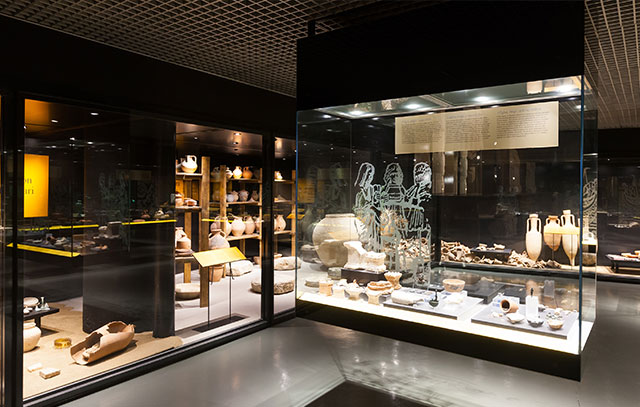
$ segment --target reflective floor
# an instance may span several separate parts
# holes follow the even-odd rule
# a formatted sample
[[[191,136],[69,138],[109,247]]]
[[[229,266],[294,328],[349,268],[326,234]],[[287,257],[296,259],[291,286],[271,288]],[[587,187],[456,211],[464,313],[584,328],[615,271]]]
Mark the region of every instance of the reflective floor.
[[[321,396],[332,397],[331,389],[345,394],[331,399],[333,406],[375,405],[367,399],[369,392],[356,399],[351,397],[356,390],[344,382],[373,390],[379,390],[393,395],[380,405],[392,405],[389,400],[433,406],[513,406],[638,407],[640,398],[640,285],[613,283],[598,283],[598,319],[588,343],[582,383],[506,366],[323,324],[297,319],[257,333],[205,353],[67,404],[76,407],[91,405],[97,407],[187,406],[286,406],[325,405]]]

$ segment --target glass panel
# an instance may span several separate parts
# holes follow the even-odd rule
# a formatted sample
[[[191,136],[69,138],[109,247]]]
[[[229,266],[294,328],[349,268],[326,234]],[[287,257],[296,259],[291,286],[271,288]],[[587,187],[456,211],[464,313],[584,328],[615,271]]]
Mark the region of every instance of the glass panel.
[[[595,257],[589,254],[597,233],[592,226],[581,239],[583,193],[581,187],[584,181],[589,206],[594,198],[591,180],[597,179],[594,132],[585,133],[584,154],[591,158],[583,164],[581,76],[318,109],[298,113],[298,204],[302,218],[298,223],[297,245],[302,262],[297,275],[297,297],[305,300],[578,354],[580,350],[581,325],[584,343],[596,314],[580,319],[583,258],[589,263],[589,273],[595,272]],[[589,309],[595,312],[595,285],[590,283]],[[594,206],[585,207],[585,214],[593,212]],[[592,123],[596,111],[589,107]]]
[[[225,267],[200,268],[206,277],[202,280],[193,252],[209,250],[210,227],[216,218],[222,224],[233,226],[225,220],[233,215],[261,214],[260,182],[261,135],[239,135],[232,131],[36,100],[25,102],[24,213],[19,226],[23,236],[19,248],[24,257],[25,320],[32,323],[25,327],[24,378],[24,398],[30,397],[167,350],[225,332],[260,319],[261,295],[250,290],[252,280],[261,273],[252,262],[234,263],[231,269],[241,275],[225,277]],[[261,253],[260,234],[221,238],[239,248],[251,259]],[[257,193],[258,202],[226,205],[220,189],[221,184],[242,195],[242,189]],[[221,163],[250,167],[255,175],[249,180],[227,182]],[[58,374],[38,367],[38,363],[61,371],[55,380],[44,380],[39,374]],[[34,347],[27,344],[31,337]]]

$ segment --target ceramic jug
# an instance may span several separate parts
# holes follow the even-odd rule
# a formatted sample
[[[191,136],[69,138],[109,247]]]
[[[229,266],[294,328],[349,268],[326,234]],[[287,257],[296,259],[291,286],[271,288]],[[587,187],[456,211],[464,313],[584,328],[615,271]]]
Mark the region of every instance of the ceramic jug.
[[[253,172],[251,171],[249,167],[243,167],[242,174],[242,178],[249,179],[251,179],[253,176]]]
[[[575,265],[575,258],[579,249],[578,244],[579,229],[574,216],[570,210],[563,210],[563,215],[561,216],[562,238],[562,245],[565,253],[569,259],[571,267]]]
[[[237,165],[233,172],[233,177],[234,179],[238,179],[242,178],[242,173],[243,175],[242,169],[238,166]]]
[[[245,231],[245,225],[241,218],[237,217],[235,217],[235,218],[231,224],[231,233],[235,236],[237,237],[242,235]]]
[[[243,189],[244,190],[239,191],[238,193],[239,201],[244,202],[248,201],[249,193],[248,191]]]
[[[230,246],[229,242],[226,239],[226,233],[220,229],[212,230],[212,233],[209,234],[209,248],[212,249],[229,248]]]
[[[250,202],[258,202],[259,200],[259,195],[257,190],[253,190],[255,191],[252,191]]]
[[[210,174],[211,178],[211,181],[218,182],[220,181],[220,171],[219,167],[214,167],[211,172]]]
[[[562,239],[560,225],[558,216],[554,215],[549,215],[546,220],[543,232],[544,236],[544,240],[547,245],[554,251],[558,250],[560,246]]]
[[[280,171],[275,171],[275,180],[280,181],[284,180],[283,179],[283,178]]]
[[[186,155],[186,160],[182,162],[181,167],[182,167],[182,171],[186,173],[195,173],[198,167],[197,162],[197,157],[194,155]]]
[[[187,237],[187,235],[183,229],[183,227],[176,227],[175,230],[175,244],[177,245],[178,240],[179,240],[184,237]]]
[[[279,232],[284,231],[286,228],[286,221],[283,216],[284,215],[277,215],[274,224],[274,231]]]
[[[252,217],[247,215],[243,217],[243,221],[245,225],[245,231],[243,231],[247,234],[252,234],[254,233],[256,229],[256,225]]]
[[[253,218],[256,229],[256,233],[260,233],[261,227],[261,222],[262,222],[259,216],[254,216]]]
[[[227,202],[235,202],[237,201],[239,196],[237,192],[233,191],[232,191],[226,195],[226,198]]]
[[[537,260],[541,252],[542,246],[542,225],[540,220],[537,214],[531,214],[527,220],[527,230],[525,238],[526,249],[528,257],[535,262]]]
[[[36,347],[38,343],[41,336],[41,330],[36,326],[35,322],[24,322],[23,325],[23,352],[27,352],[30,351]]]

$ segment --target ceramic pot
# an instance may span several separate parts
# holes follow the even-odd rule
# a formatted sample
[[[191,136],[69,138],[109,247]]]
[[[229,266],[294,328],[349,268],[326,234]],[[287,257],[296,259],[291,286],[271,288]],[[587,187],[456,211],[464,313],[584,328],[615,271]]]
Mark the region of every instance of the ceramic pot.
[[[244,216],[243,220],[245,227],[245,233],[248,234],[252,234],[255,232],[256,226],[254,221],[252,217],[250,216]]]
[[[575,218],[570,210],[564,210],[560,220],[563,234],[562,235],[562,243],[563,249],[569,260],[571,266],[575,266],[575,258],[579,249],[578,244],[578,239],[579,229],[577,226]]]
[[[238,166],[237,165],[233,172],[233,177],[234,179],[238,179],[242,178],[242,169]]]
[[[248,168],[250,167],[244,167],[242,171],[242,178],[249,179],[251,179],[253,176],[253,172]]]
[[[255,226],[255,229],[256,233],[260,233],[261,227],[261,220],[259,216],[254,216],[253,218]]]
[[[402,287],[399,282],[401,277],[402,277],[402,273],[398,272],[388,272],[384,274],[384,275],[387,281],[388,281],[393,284],[393,286],[394,290],[398,290],[402,288]]]
[[[530,259],[536,262],[542,250],[542,225],[540,220],[537,214],[531,214],[527,220],[527,231],[525,237],[525,242],[527,254]]]
[[[214,233],[216,230],[220,230],[221,229],[220,222],[220,216],[218,215],[212,223],[211,221],[210,228],[210,233]]]
[[[227,202],[237,202],[239,198],[239,194],[235,191],[232,191],[226,195],[226,198]]]
[[[275,171],[275,175],[274,176],[275,180],[280,181],[284,180],[283,179],[283,178],[280,171]]]
[[[560,246],[562,239],[559,220],[557,216],[553,215],[549,215],[546,220],[543,232],[544,238],[544,242],[554,251],[558,250]]]
[[[186,155],[186,160],[181,163],[181,167],[183,172],[188,173],[195,173],[198,167],[197,162],[197,157],[194,155]]]
[[[245,231],[245,225],[241,218],[237,217],[235,217],[235,218],[231,224],[231,233],[235,236],[237,237],[242,235]]]
[[[500,303],[500,307],[505,314],[517,312],[519,305],[516,301],[509,299],[504,298]]]
[[[175,230],[175,243],[177,247],[177,241],[184,237],[187,237],[187,235],[184,231],[182,227],[176,227]]]
[[[224,265],[219,265],[217,266],[213,266],[212,281],[213,282],[219,282],[222,278],[224,273],[225,267]]]
[[[229,169],[231,168],[227,168],[225,174],[227,180],[231,179],[233,176],[233,172]]]
[[[187,250],[191,249],[191,240],[185,235],[176,241],[176,248],[178,249]]]
[[[277,215],[274,224],[274,231],[279,232],[284,231],[286,228],[286,221],[283,216],[284,215]]]
[[[209,234],[209,248],[214,249],[229,248],[230,246],[229,242],[226,240],[226,236],[227,236],[225,232],[219,229],[216,230]]]
[[[442,282],[445,291],[453,293],[460,292],[464,289],[465,284],[465,280],[455,279],[444,279]]]
[[[242,190],[238,192],[239,201],[244,202],[246,202],[247,201],[249,196],[249,192],[246,190]]]
[[[313,243],[317,248],[318,256],[324,265],[328,267],[343,267],[347,261],[347,249],[343,243],[347,241],[358,240],[359,232],[365,229],[362,222],[357,219],[353,213],[346,213],[344,214],[329,214],[316,225],[313,231],[312,237]]]
[[[211,172],[210,174],[211,176],[211,181],[216,181],[216,182],[220,181],[220,171],[219,167],[214,167]]]
[[[259,195],[257,190],[254,190],[251,195],[251,201],[259,202]]]
[[[36,347],[38,343],[41,336],[41,330],[36,326],[35,322],[24,322],[23,325],[23,352],[27,352],[30,351]]]

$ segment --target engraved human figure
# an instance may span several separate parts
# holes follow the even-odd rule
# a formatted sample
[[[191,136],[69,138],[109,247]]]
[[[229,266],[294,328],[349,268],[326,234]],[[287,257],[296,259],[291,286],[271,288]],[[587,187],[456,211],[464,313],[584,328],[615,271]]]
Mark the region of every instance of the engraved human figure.
[[[406,190],[403,185],[404,175],[400,166],[398,163],[391,163],[386,168],[383,179],[384,183],[380,192],[381,219],[382,242],[390,245],[393,249],[389,254],[389,265],[398,271],[400,265],[403,263],[401,258],[403,255],[398,249],[401,239],[405,238],[407,234],[407,222],[404,213],[407,207],[406,196]]]
[[[366,246],[368,250],[378,251],[382,251],[382,243],[380,233],[380,220],[377,210],[380,186],[372,184],[375,172],[375,168],[372,164],[364,162],[360,167],[357,179],[355,185],[360,188],[356,195],[353,209],[356,215],[363,223],[365,227],[362,231],[360,238]]]
[[[414,276],[414,281],[420,285],[425,284],[429,285],[430,269],[428,260],[423,257],[423,237],[425,238],[428,252],[430,252],[431,232],[430,225],[425,217],[423,203],[428,202],[431,198],[432,171],[428,164],[424,162],[420,162],[414,165],[413,173],[414,179],[414,183],[407,192],[408,214],[408,230],[412,232],[417,232],[417,238],[412,241],[417,250],[418,256],[411,264],[411,268]],[[429,276],[424,276],[425,270]]]

